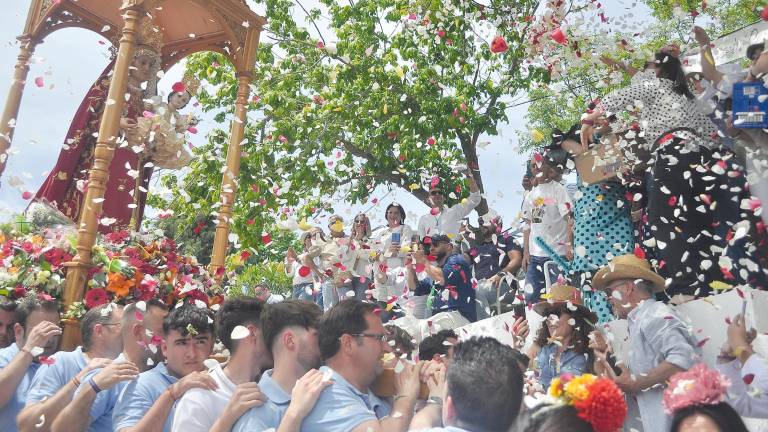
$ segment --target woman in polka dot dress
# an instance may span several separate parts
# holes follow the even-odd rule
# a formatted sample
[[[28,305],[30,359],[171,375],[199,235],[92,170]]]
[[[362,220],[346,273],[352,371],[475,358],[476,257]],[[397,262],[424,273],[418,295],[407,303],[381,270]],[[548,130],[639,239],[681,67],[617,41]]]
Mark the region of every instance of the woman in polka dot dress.
[[[633,227],[630,216],[630,205],[625,200],[626,188],[618,182],[608,181],[589,185],[578,179],[578,191],[574,199],[574,219],[573,260],[571,264],[569,278],[573,284],[581,289],[584,305],[598,317],[598,322],[603,323],[613,319],[610,306],[604,293],[591,290],[591,279],[596,271],[607,264],[612,257],[632,253],[634,245]],[[554,137],[554,144],[558,144],[565,150],[571,153],[577,153],[581,151],[579,132],[580,125],[576,125],[567,132]]]

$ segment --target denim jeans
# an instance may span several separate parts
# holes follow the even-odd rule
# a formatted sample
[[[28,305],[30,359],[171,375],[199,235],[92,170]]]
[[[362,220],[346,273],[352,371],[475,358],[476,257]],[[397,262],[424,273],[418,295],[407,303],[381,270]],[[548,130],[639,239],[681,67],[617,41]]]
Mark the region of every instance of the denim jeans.
[[[542,293],[546,287],[546,282],[544,270],[544,264],[552,260],[547,256],[530,256],[530,262],[527,269],[526,275],[525,286],[523,290],[526,302],[529,303],[535,303],[539,302]],[[549,267],[550,281],[555,281],[562,270],[557,265]]]
[[[355,294],[354,299],[359,300],[363,300],[367,298],[366,291],[370,289],[373,282],[372,278],[369,277],[353,276],[351,280],[351,288]]]
[[[479,281],[478,280],[476,293],[477,305],[477,316],[478,320],[484,319],[490,317],[490,313],[494,311],[497,306],[498,298],[510,291],[510,287],[504,278],[500,282],[499,290],[497,296],[497,288],[490,283],[488,279],[484,279]]]
[[[313,283],[307,283],[303,284],[293,285],[292,298],[297,299],[309,301],[313,302],[317,304],[321,307],[323,306],[323,299],[322,292],[314,293]]]

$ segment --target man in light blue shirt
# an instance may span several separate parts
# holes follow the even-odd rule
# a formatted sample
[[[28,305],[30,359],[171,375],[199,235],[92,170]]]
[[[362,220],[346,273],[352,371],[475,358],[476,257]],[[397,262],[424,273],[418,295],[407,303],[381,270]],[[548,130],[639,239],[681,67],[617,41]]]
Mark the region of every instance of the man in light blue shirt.
[[[523,372],[520,368],[513,349],[490,337],[473,337],[457,344],[454,348],[453,357],[447,372],[445,385],[439,386],[445,389],[444,394],[430,394],[426,407],[416,414],[411,424],[411,430],[421,430],[451,432],[486,431],[505,431],[510,429],[515,422],[520,409],[523,396]]]
[[[152,336],[162,332],[162,322],[167,312],[165,305],[157,300],[143,302],[140,309],[135,303],[125,307],[121,323],[121,331],[123,342],[123,352],[110,364],[105,367],[91,371],[83,380],[73,399],[57,417],[52,427],[52,432],[81,432],[87,430],[91,432],[113,432],[112,418],[113,410],[122,389],[127,385],[129,380],[135,379],[139,373],[150,369],[162,359],[159,347],[152,345]]]
[[[267,305],[262,313],[262,333],[266,345],[272,354],[275,367],[263,373],[259,383],[259,389],[268,399],[264,405],[252,408],[240,417],[232,431],[239,432],[259,431],[278,428],[291,403],[291,393],[297,383],[303,376],[308,379],[318,372],[314,368],[319,367],[321,360],[318,342],[317,324],[323,312],[316,304],[305,300],[292,299],[281,302]],[[305,414],[299,411],[291,414],[286,421],[296,422],[300,424]],[[226,418],[232,410],[228,408],[238,401],[234,399],[221,418]],[[326,380],[324,384],[319,384],[321,388],[331,384]],[[297,411],[298,406],[292,409]]]
[[[327,364],[319,370],[333,382],[322,392],[314,407],[301,424],[301,431],[307,432],[322,431],[351,431],[355,432],[380,431],[394,432],[407,430],[414,412],[414,408],[420,388],[419,376],[421,365],[404,365],[400,373],[404,375],[403,388],[399,388],[400,380],[395,380],[397,395],[393,407],[373,394],[369,388],[375,379],[383,371],[382,355],[392,351],[386,341],[388,334],[376,312],[375,304],[350,299],[339,302],[326,312],[320,322],[318,330],[320,351]],[[393,411],[399,415],[388,416]]]
[[[120,336],[120,319],[122,318],[123,308],[114,304],[105,304],[87,311],[81,321],[81,337],[84,345],[71,352],[59,352],[43,363],[34,376],[25,406],[17,418],[19,429],[24,430],[48,431],[57,416],[72,399],[74,392],[86,374],[95,368],[106,365],[119,355],[122,349],[122,340]]]
[[[666,304],[655,300],[653,295],[665,290],[665,279],[652,271],[649,262],[634,255],[624,255],[617,257],[596,273],[593,282],[594,289],[605,290],[617,318],[627,318],[629,337],[627,367],[621,366],[622,374],[616,375],[611,367],[603,368],[601,363],[596,362],[596,373],[603,369],[627,395],[629,403],[637,403],[644,431],[668,430],[670,417],[663,412],[663,393],[668,379],[674,374],[688,369],[700,359],[700,349],[694,336],[676,312]],[[596,349],[597,358],[606,356],[602,349]],[[597,331],[594,338],[603,340]]]
[[[58,303],[41,301],[36,298],[30,298],[21,300],[16,309],[16,315],[18,320],[13,327],[16,342],[0,351],[0,423],[6,432],[17,432],[16,417],[24,406],[27,399],[27,395],[34,376],[40,366],[39,359],[40,355],[50,356],[55,352],[61,331],[57,324],[59,320]]]
[[[167,361],[139,375],[137,379],[128,383],[121,392],[113,410],[113,427],[115,432],[171,432],[176,401],[188,390],[192,388],[216,389],[215,381],[205,371],[204,361],[210,356],[213,346],[213,322],[207,309],[189,305],[174,308],[165,318],[162,325],[164,338],[161,344],[161,350]]]

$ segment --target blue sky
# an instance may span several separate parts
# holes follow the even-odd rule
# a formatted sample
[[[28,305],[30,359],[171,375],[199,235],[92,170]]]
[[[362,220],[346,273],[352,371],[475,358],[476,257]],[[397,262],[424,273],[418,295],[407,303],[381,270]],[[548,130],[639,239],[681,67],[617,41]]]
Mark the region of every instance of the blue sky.
[[[100,44],[104,39],[95,33],[80,29],[64,29],[51,35],[36,49],[18,119],[12,149],[0,190],[0,220],[7,220],[12,213],[22,211],[28,203],[20,197],[24,191],[35,192],[54,165],[72,117],[87,90],[108,62],[107,44]],[[478,155],[485,185],[485,193],[491,207],[509,221],[519,212],[522,195],[520,181],[523,173],[524,159],[517,151],[517,130],[526,130],[524,117],[527,109],[525,105],[508,110],[509,123],[500,127],[498,136],[480,138],[490,142]],[[4,13],[0,15],[0,78],[0,95],[4,98],[9,87],[18,50],[15,38],[23,29],[29,2],[16,0],[4,5]],[[381,200],[378,205],[369,211],[375,225],[383,220],[384,207],[393,201],[401,202],[409,215],[408,222],[415,227],[418,216],[427,212],[428,208],[399,187],[389,194],[387,188],[382,187],[373,195]],[[647,10],[631,0],[611,0],[606,6],[609,17],[633,13],[634,20],[647,21]],[[347,206],[344,202],[334,199],[335,209],[348,220],[359,210],[369,210],[370,205]],[[178,66],[167,73],[158,88],[167,92],[182,72]],[[213,123],[203,117],[199,134],[191,137],[192,144],[200,144]],[[45,87],[39,88],[33,82],[36,77],[43,77]],[[186,111],[195,111],[191,104]]]

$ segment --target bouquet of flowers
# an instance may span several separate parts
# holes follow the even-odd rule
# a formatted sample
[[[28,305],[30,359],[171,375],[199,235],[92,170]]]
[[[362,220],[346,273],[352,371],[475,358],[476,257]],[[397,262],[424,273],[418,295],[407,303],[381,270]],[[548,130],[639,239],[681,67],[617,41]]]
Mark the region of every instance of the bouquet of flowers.
[[[180,301],[186,301],[208,307],[222,302],[224,290],[216,279],[195,258],[179,254],[175,242],[168,238],[124,231],[116,231],[100,238],[93,250],[92,260],[93,266],[88,272],[86,293],[82,302],[71,304],[64,317],[77,319],[89,309],[110,302],[125,303],[156,298],[170,305]],[[16,299],[32,293],[47,299],[62,299],[66,273],[64,265],[76,255],[75,234],[69,230],[57,228],[45,228],[38,232],[28,229],[0,228],[0,296]]]
[[[61,298],[65,274],[64,263],[72,259],[75,253],[73,244],[69,238],[61,232],[46,229],[39,233],[27,233],[23,234],[19,231],[11,231],[7,233],[0,231],[0,295],[16,300],[26,295],[28,291],[32,291],[45,298]]]

